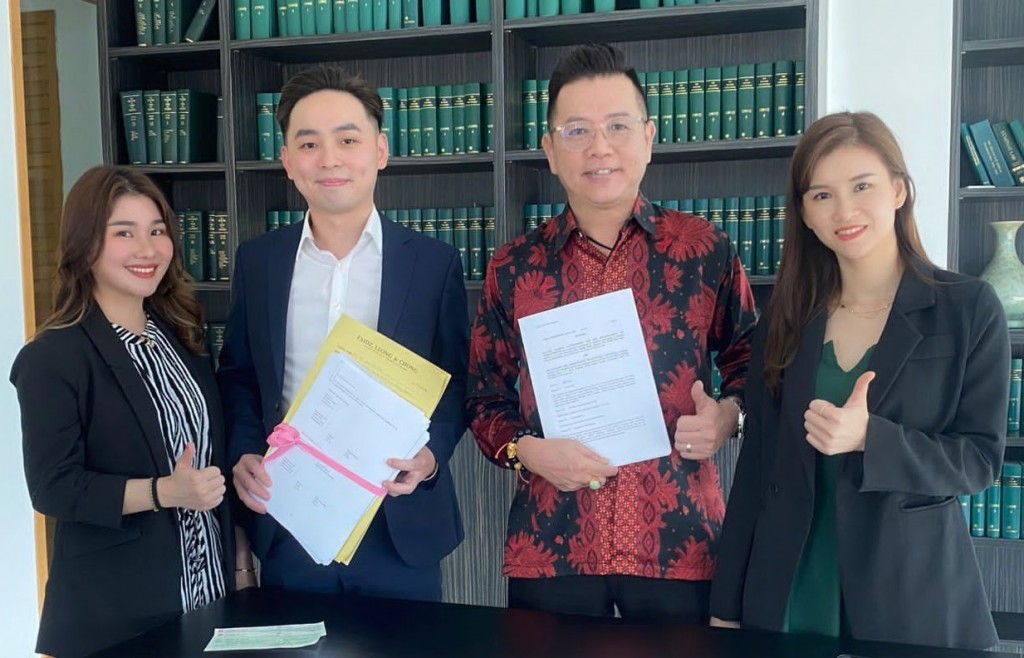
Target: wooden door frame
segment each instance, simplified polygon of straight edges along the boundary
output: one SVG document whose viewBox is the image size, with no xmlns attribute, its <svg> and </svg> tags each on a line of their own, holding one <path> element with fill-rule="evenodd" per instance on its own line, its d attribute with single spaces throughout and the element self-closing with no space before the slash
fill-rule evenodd
<svg viewBox="0 0 1024 658">
<path fill-rule="evenodd" d="M 8 0 L 11 41 L 17 189 L 19 211 L 20 243 L 23 289 L 24 335 L 26 339 L 34 334 L 36 326 L 32 261 L 26 129 L 21 19 L 21 0 Z M 34 528 L 38 598 L 41 607 L 47 577 L 46 536 L 45 517 L 35 512 Z"/>
</svg>

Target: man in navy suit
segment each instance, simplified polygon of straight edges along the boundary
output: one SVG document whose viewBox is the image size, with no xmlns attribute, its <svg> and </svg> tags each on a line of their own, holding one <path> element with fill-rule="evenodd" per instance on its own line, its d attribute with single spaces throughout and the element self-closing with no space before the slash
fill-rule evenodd
<svg viewBox="0 0 1024 658">
<path fill-rule="evenodd" d="M 305 221 L 242 243 L 237 252 L 233 276 L 233 305 L 220 358 L 219 378 L 223 396 L 234 487 L 241 502 L 252 512 L 246 525 L 254 554 L 260 559 L 262 584 L 307 591 L 340 592 L 421 600 L 441 599 L 440 562 L 464 537 L 448 461 L 465 428 L 462 414 L 468 353 L 468 313 L 461 261 L 455 248 L 404 228 L 379 215 L 372 200 L 378 174 L 388 161 L 388 138 L 382 133 L 383 109 L 380 96 L 369 83 L 336 67 L 320 65 L 295 75 L 283 88 L 277 117 L 286 138 L 280 155 L 287 174 L 309 206 Z M 411 459 L 391 459 L 388 464 L 401 471 L 394 481 L 383 483 L 389 494 L 349 565 L 319 566 L 265 510 L 272 484 L 262 464 L 269 434 L 287 411 L 331 328 L 344 312 L 426 358 L 453 376 L 431 420 L 428 444 Z"/>
</svg>

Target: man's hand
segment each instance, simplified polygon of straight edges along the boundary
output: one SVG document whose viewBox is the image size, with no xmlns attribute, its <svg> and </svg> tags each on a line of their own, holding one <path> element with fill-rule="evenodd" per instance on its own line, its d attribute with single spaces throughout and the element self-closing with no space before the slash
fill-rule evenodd
<svg viewBox="0 0 1024 658">
<path fill-rule="evenodd" d="M 159 478 L 157 482 L 159 502 L 165 508 L 174 507 L 200 511 L 206 511 L 216 508 L 221 502 L 226 492 L 225 479 L 217 466 L 210 466 L 197 470 L 194 465 L 195 457 L 195 444 L 189 441 L 175 464 L 174 471 L 170 476 Z"/>
<path fill-rule="evenodd" d="M 389 466 L 400 471 L 394 481 L 383 482 L 383 486 L 390 496 L 398 496 L 411 494 L 420 483 L 435 473 L 437 466 L 437 461 L 431 450 L 425 446 L 411 460 L 405 460 L 392 458 L 386 462 Z"/>
<path fill-rule="evenodd" d="M 596 480 L 602 486 L 608 477 L 617 475 L 617 468 L 606 459 L 575 440 L 565 439 L 540 438 L 527 435 L 519 439 L 517 456 L 527 470 L 535 475 L 544 478 L 562 492 L 574 491 L 590 486 L 591 480 Z"/>
<path fill-rule="evenodd" d="M 861 375 L 856 382 L 853 390 L 843 407 L 838 407 L 824 400 L 816 399 L 811 401 L 805 414 L 806 439 L 817 451 L 825 455 L 833 455 L 864 450 L 869 416 L 867 405 L 868 386 L 875 376 L 875 372 L 869 371 Z"/>
<path fill-rule="evenodd" d="M 674 447 L 684 459 L 695 460 L 709 459 L 715 455 L 722 445 L 735 431 L 737 426 L 739 410 L 733 402 L 727 400 L 717 402 L 705 394 L 702 382 L 696 380 L 691 389 L 691 394 L 695 404 L 695 413 L 691 415 L 681 415 L 677 421 L 674 439 Z"/>
<path fill-rule="evenodd" d="M 233 481 L 236 492 L 240 500 L 248 509 L 260 514 L 266 514 L 265 501 L 270 499 L 270 489 L 272 482 L 263 464 L 263 457 L 255 454 L 247 454 L 242 456 L 233 469 Z"/>
</svg>

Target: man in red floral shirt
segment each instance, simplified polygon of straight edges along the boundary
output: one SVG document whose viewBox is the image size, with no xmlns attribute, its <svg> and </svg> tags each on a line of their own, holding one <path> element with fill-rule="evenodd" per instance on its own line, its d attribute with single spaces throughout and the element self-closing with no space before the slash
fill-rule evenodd
<svg viewBox="0 0 1024 658">
<path fill-rule="evenodd" d="M 740 262 L 726 235 L 701 218 L 653 206 L 638 190 L 651 156 L 655 133 L 635 71 L 624 63 L 622 53 L 608 45 L 583 46 L 559 62 L 550 79 L 548 124 L 553 127 L 541 140 L 552 172 L 558 176 L 568 195 L 569 209 L 534 231 L 498 249 L 489 266 L 472 337 L 467 405 L 472 431 L 484 455 L 501 467 L 514 468 L 520 476 L 509 519 L 503 574 L 509 577 L 509 606 L 600 616 L 620 612 L 622 616 L 707 621 L 709 584 L 715 568 L 714 547 L 725 512 L 718 470 L 711 457 L 737 429 L 755 314 L 752 292 Z M 624 288 L 632 288 L 673 452 L 667 457 L 616 467 L 571 437 L 543 437 L 530 374 L 525 362 L 518 320 L 538 312 Z M 711 379 L 712 352 L 722 375 L 722 399 L 715 401 L 703 392 Z"/>
</svg>

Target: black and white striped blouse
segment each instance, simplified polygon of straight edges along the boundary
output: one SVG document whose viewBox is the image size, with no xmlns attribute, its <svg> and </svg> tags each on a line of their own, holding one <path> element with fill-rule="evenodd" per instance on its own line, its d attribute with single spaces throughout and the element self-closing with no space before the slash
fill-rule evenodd
<svg viewBox="0 0 1024 658">
<path fill-rule="evenodd" d="M 212 445 L 209 435 L 209 414 L 202 391 L 168 340 L 151 318 L 147 318 L 147 325 L 143 336 L 133 333 L 118 324 L 112 323 L 113 328 L 126 347 L 156 408 L 169 467 L 172 471 L 189 440 L 195 443 L 195 468 L 200 469 L 209 466 L 212 460 Z M 183 611 L 187 612 L 203 606 L 223 596 L 225 592 L 225 576 L 223 572 L 221 530 L 215 511 L 199 512 L 176 507 L 180 541 L 179 550 L 182 563 L 181 598 Z"/>
</svg>

